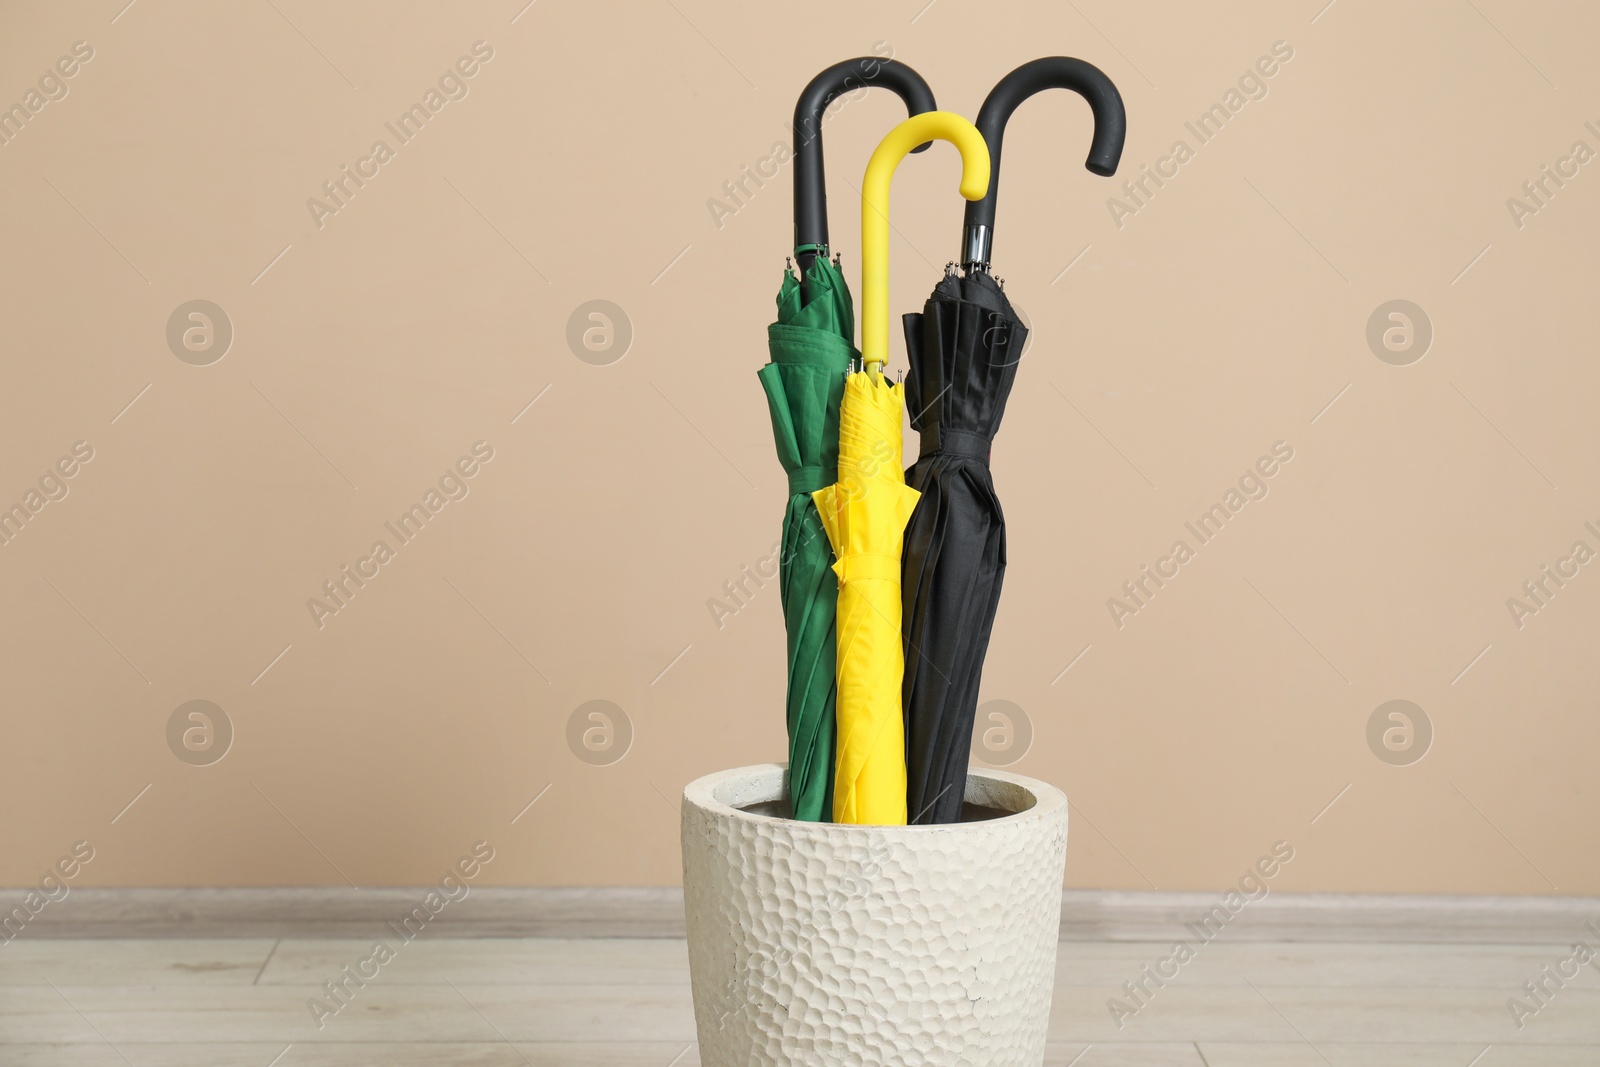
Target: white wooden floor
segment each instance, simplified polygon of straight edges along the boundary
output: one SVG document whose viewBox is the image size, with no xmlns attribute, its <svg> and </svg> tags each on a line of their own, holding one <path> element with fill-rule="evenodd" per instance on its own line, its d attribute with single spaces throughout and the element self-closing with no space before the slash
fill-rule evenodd
<svg viewBox="0 0 1600 1067">
<path fill-rule="evenodd" d="M 0 948 L 0 1064 L 12 1067 L 368 1067 L 372 1065 L 692 1067 L 698 1063 L 684 943 L 673 939 L 431 938 L 424 933 L 319 1030 L 306 1003 L 326 981 L 370 952 L 371 940 L 307 939 L 16 940 Z M 1213 942 L 1119 1030 L 1105 1006 L 1108 998 L 1167 952 L 1167 945 L 1151 941 L 1062 943 L 1047 1065 L 1085 1067 L 1594 1067 L 1600 1063 L 1600 980 L 1588 966 L 1519 1031 L 1505 1003 L 1526 981 L 1571 952 L 1567 945 Z"/>
</svg>

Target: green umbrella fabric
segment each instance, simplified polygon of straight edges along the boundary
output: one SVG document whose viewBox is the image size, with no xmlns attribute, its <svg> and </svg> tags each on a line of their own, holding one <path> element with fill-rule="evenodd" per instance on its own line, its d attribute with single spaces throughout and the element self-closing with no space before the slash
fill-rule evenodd
<svg viewBox="0 0 1600 1067">
<path fill-rule="evenodd" d="M 801 286 L 794 275 L 786 270 L 777 300 L 778 320 L 769 326 L 770 362 L 757 373 L 767 394 L 778 458 L 788 476 L 789 498 L 784 518 L 780 560 L 780 590 L 787 631 L 788 662 L 786 716 L 789 739 L 788 785 L 793 819 L 831 821 L 836 731 L 835 634 L 838 580 L 832 569 L 833 553 L 810 493 L 834 484 L 838 479 L 839 411 L 845 380 L 853 357 L 854 315 L 850 293 L 836 264 L 823 255 L 812 261 L 806 277 L 810 300 L 802 306 Z"/>
</svg>

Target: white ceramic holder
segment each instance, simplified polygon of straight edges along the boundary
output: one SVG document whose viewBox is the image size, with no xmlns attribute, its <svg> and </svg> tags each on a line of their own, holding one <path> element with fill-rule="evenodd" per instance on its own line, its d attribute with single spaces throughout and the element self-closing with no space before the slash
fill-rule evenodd
<svg viewBox="0 0 1600 1067">
<path fill-rule="evenodd" d="M 971 822 L 928 826 L 870 826 L 796 821 L 788 818 L 783 764 L 765 764 L 711 774 L 687 785 L 681 810 L 686 924 L 700 1057 L 703 1067 L 890 1065 L 897 1067 L 1040 1067 L 1044 1056 L 1057 950 L 1067 834 L 1068 801 L 1059 788 L 997 770 L 970 770 L 964 799 Z"/>
</svg>

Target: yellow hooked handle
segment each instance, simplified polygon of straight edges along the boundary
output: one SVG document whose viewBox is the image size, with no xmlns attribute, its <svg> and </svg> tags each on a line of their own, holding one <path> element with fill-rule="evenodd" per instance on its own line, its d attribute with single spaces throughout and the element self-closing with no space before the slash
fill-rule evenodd
<svg viewBox="0 0 1600 1067">
<path fill-rule="evenodd" d="M 932 140 L 946 140 L 955 145 L 962 155 L 963 170 L 959 189 L 964 199 L 979 201 L 987 194 L 990 176 L 990 153 L 982 134 L 966 118 L 954 113 L 933 110 L 904 120 L 885 137 L 874 152 L 866 169 L 862 191 L 862 356 L 865 369 L 876 376 L 886 362 L 889 349 L 888 278 L 889 244 L 889 194 L 893 174 L 902 159 L 916 146 Z"/>
</svg>

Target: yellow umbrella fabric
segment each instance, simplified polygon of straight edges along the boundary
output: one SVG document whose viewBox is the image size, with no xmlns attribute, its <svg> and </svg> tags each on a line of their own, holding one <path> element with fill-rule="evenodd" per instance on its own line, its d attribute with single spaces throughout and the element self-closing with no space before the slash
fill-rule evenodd
<svg viewBox="0 0 1600 1067">
<path fill-rule="evenodd" d="M 903 724 L 900 695 L 903 672 L 901 577 L 902 534 L 920 495 L 904 483 L 902 455 L 903 386 L 863 372 L 848 375 L 840 410 L 839 482 L 812 494 L 836 557 L 833 567 L 839 581 L 837 616 L 837 732 L 833 816 L 840 823 L 903 825 L 907 822 Z"/>
<path fill-rule="evenodd" d="M 947 112 L 928 112 L 903 122 L 888 135 L 873 154 L 863 184 L 863 360 L 867 369 L 847 377 L 840 410 L 839 482 L 812 495 L 836 558 L 833 568 L 840 582 L 837 615 L 837 739 L 833 815 L 839 823 L 901 825 L 907 822 L 905 749 L 901 693 L 904 665 L 901 629 L 901 555 L 903 534 L 920 494 L 905 484 L 902 463 L 904 392 L 881 375 L 888 348 L 888 193 L 894 169 L 911 148 L 934 139 L 952 141 L 962 153 L 961 194 L 971 201 L 983 198 L 989 184 L 989 154 L 981 134 L 964 118 Z"/>
</svg>

